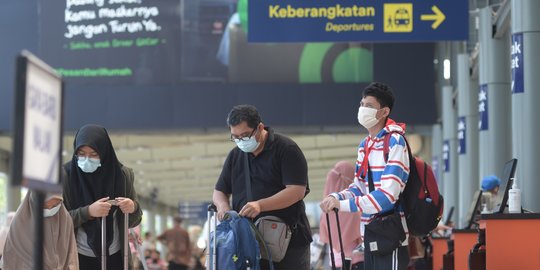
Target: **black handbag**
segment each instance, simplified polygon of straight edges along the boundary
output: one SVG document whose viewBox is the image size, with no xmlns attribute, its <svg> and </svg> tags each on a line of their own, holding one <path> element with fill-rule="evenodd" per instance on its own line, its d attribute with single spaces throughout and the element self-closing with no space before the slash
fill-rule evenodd
<svg viewBox="0 0 540 270">
<path fill-rule="evenodd" d="M 371 253 L 375 255 L 385 255 L 389 254 L 401 245 L 406 238 L 406 235 L 402 224 L 400 212 L 394 207 L 394 211 L 389 213 L 390 214 L 376 215 L 375 217 L 369 224 L 365 225 L 364 236 L 364 244 Z M 371 170 L 368 168 L 368 182 L 370 193 L 374 191 L 374 187 Z"/>
<path fill-rule="evenodd" d="M 402 225 L 400 213 L 396 211 L 388 215 L 382 216 L 378 216 L 365 226 L 364 237 L 364 243 L 371 253 L 375 255 L 385 255 L 389 254 L 401 245 L 406 238 L 406 235 Z"/>
</svg>

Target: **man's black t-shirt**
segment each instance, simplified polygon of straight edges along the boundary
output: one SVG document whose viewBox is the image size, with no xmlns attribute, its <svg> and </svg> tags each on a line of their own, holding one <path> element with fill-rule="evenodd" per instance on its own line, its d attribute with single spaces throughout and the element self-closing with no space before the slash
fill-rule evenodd
<svg viewBox="0 0 540 270">
<path fill-rule="evenodd" d="M 266 127 L 268 135 L 264 148 L 258 156 L 254 156 L 252 153 L 246 154 L 236 146 L 228 155 L 217 183 L 215 189 L 226 194 L 232 194 L 232 208 L 238 213 L 247 202 L 245 172 L 244 164 L 247 156 L 250 169 L 252 196 L 253 201 L 272 196 L 285 188 L 286 185 L 299 185 L 306 186 L 306 196 L 309 191 L 309 186 L 307 172 L 307 162 L 302 152 L 296 143 L 289 138 L 274 132 L 272 128 Z M 302 200 L 286 208 L 272 211 L 264 212 L 257 218 L 268 215 L 280 217 L 293 228 L 293 235 L 290 245 L 295 246 L 304 246 L 312 241 L 310 227 L 305 212 L 305 205 Z"/>
</svg>

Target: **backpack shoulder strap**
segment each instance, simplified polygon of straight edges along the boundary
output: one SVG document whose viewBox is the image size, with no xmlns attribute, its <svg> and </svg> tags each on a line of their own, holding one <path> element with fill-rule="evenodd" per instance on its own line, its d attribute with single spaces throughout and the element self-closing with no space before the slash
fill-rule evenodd
<svg viewBox="0 0 540 270">
<path fill-rule="evenodd" d="M 385 162 L 386 163 L 388 162 L 389 152 L 390 151 L 389 146 L 389 142 L 391 138 L 392 132 L 389 133 L 388 133 L 384 136 L 383 147 L 383 154 Z"/>
<path fill-rule="evenodd" d="M 383 155 L 386 163 L 388 162 L 389 156 L 390 147 L 389 147 L 391 136 L 394 133 L 400 134 L 403 138 L 405 142 L 407 148 L 408 154 L 410 161 L 410 163 L 414 162 L 414 161 L 410 147 L 406 138 L 404 134 L 400 132 L 395 131 L 391 131 L 384 136 L 383 145 Z M 397 201 L 395 205 L 400 205 L 398 204 L 402 201 L 403 193 L 404 192 L 401 192 Z"/>
<path fill-rule="evenodd" d="M 412 158 L 413 156 L 408 142 L 404 134 L 400 132 L 394 131 L 388 133 L 384 136 L 383 147 L 383 155 L 386 163 L 387 162 L 388 162 L 390 147 L 389 147 L 391 136 L 394 133 L 396 133 L 402 136 L 404 140 L 409 154 L 410 162 L 414 162 L 414 160 Z"/>
<path fill-rule="evenodd" d="M 401 133 L 396 131 L 391 131 L 384 136 L 383 145 L 383 155 L 386 163 L 387 162 L 388 162 L 389 153 L 390 149 L 389 144 L 390 144 L 390 140 L 392 136 L 393 133 L 399 134 L 403 137 L 406 143 L 407 148 L 408 147 L 408 143 L 406 139 L 405 138 L 404 134 Z"/>
</svg>

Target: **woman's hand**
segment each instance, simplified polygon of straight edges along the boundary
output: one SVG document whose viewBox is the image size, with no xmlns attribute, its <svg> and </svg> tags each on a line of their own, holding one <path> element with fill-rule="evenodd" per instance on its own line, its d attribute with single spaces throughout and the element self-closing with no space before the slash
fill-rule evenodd
<svg viewBox="0 0 540 270">
<path fill-rule="evenodd" d="M 98 200 L 93 203 L 89 206 L 89 215 L 92 217 L 103 217 L 108 215 L 109 211 L 110 211 L 111 205 L 108 201 L 109 197 L 105 197 Z"/>
<path fill-rule="evenodd" d="M 118 206 L 124 214 L 130 214 L 134 212 L 135 212 L 135 205 L 134 201 L 129 198 L 119 197 L 117 197 L 116 200 L 118 202 Z"/>
</svg>

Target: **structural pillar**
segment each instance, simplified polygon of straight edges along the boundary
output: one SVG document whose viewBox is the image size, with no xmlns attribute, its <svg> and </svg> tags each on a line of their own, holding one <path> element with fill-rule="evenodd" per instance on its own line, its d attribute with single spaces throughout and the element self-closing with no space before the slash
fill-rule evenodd
<svg viewBox="0 0 540 270">
<path fill-rule="evenodd" d="M 508 55 L 509 45 L 507 40 L 493 38 L 492 10 L 490 6 L 480 9 L 479 18 L 479 42 L 480 46 L 479 63 L 479 92 L 478 99 L 479 121 L 479 172 L 481 177 L 494 174 L 501 177 L 504 164 L 512 158 L 511 153 L 512 149 L 511 145 L 510 120 L 510 64 Z"/>
<path fill-rule="evenodd" d="M 148 212 L 147 210 L 148 218 L 148 223 L 147 221 L 148 226 L 147 231 L 151 232 L 152 235 L 157 236 L 156 225 L 156 206 L 153 202 L 150 206 Z"/>
<path fill-rule="evenodd" d="M 457 59 L 457 70 L 458 108 L 457 131 L 458 144 L 457 145 L 459 170 L 458 174 L 459 184 L 459 199 L 458 206 L 460 215 L 456 224 L 460 224 L 460 227 L 465 227 L 465 216 L 471 203 L 474 192 L 478 189 L 478 119 L 477 104 L 478 90 L 476 86 L 472 85 L 470 77 L 469 54 L 458 54 Z"/>
<path fill-rule="evenodd" d="M 512 44 L 510 52 L 511 56 L 512 92 L 512 115 L 513 155 L 518 159 L 516 175 L 517 181 L 522 193 L 522 207 L 535 212 L 540 212 L 540 198 L 538 194 L 540 187 L 540 180 L 538 176 L 538 166 L 537 157 L 540 152 L 540 144 L 537 137 L 540 132 L 540 126 L 536 123 L 540 114 L 540 92 L 538 88 L 540 84 L 540 17 L 538 13 L 540 9 L 540 0 L 512 0 L 511 5 Z"/>
<path fill-rule="evenodd" d="M 443 170 L 443 194 L 445 201 L 445 212 L 447 212 L 454 205 L 454 216 L 459 218 L 458 199 L 458 179 L 457 174 L 458 170 L 457 155 L 457 134 L 455 101 L 454 100 L 453 89 L 452 85 L 442 86 L 442 134 L 443 138 L 442 147 L 443 162 L 442 166 Z"/>
<path fill-rule="evenodd" d="M 432 142 L 431 140 L 432 145 L 431 147 L 432 151 L 432 155 L 431 166 L 434 171 L 436 179 L 440 189 L 442 190 L 442 140 L 443 142 L 442 135 L 442 129 L 441 124 L 437 123 L 432 126 Z"/>
</svg>

